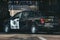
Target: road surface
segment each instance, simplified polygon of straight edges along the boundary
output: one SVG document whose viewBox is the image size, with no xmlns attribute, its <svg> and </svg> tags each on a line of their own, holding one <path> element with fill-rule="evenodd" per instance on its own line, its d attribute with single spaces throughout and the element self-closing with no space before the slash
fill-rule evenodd
<svg viewBox="0 0 60 40">
<path fill-rule="evenodd" d="M 60 35 L 54 35 L 42 34 L 0 34 L 0 40 L 60 40 Z"/>
</svg>

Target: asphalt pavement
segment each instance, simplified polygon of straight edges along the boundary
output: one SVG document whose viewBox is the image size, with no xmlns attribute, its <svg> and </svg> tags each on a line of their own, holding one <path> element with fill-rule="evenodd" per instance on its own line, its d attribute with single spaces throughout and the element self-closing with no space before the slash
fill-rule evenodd
<svg viewBox="0 0 60 40">
<path fill-rule="evenodd" d="M 0 34 L 0 40 L 60 40 L 60 35 L 56 35 L 46 34 Z"/>
</svg>

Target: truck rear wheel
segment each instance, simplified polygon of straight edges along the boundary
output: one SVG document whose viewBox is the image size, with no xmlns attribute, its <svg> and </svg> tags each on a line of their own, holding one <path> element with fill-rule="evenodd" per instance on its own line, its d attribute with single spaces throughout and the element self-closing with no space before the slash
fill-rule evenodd
<svg viewBox="0 0 60 40">
<path fill-rule="evenodd" d="M 7 33 L 11 30 L 10 29 L 8 25 L 7 24 L 4 28 L 4 32 Z"/>
<path fill-rule="evenodd" d="M 31 29 L 31 33 L 36 33 L 36 29 L 35 25 L 32 25 Z"/>
</svg>

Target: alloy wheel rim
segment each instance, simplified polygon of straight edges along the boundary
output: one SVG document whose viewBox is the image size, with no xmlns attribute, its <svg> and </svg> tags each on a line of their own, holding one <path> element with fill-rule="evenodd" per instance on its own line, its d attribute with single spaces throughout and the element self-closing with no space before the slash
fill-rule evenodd
<svg viewBox="0 0 60 40">
<path fill-rule="evenodd" d="M 5 27 L 5 32 L 8 32 L 8 27 Z"/>
<path fill-rule="evenodd" d="M 36 28 L 34 27 L 32 27 L 32 33 L 35 33 Z"/>
</svg>

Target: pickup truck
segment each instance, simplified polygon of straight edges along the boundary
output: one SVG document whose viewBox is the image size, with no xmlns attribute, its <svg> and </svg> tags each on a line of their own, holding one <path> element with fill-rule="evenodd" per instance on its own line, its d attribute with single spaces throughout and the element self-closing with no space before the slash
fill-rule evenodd
<svg viewBox="0 0 60 40">
<path fill-rule="evenodd" d="M 52 16 L 46 16 L 42 15 L 42 13 L 34 11 L 21 11 L 23 12 L 19 12 L 12 17 L 11 17 L 6 21 L 4 25 L 5 25 L 4 30 L 4 32 L 8 33 L 10 30 L 19 30 L 23 32 L 38 33 L 36 32 L 51 32 L 49 31 L 53 32 L 55 30 L 57 29 L 55 28 L 59 28 L 56 26 L 60 25 L 58 23 L 58 17 Z"/>
</svg>

